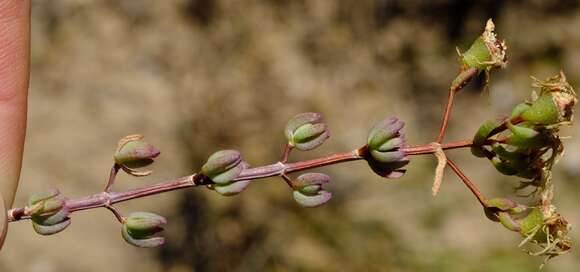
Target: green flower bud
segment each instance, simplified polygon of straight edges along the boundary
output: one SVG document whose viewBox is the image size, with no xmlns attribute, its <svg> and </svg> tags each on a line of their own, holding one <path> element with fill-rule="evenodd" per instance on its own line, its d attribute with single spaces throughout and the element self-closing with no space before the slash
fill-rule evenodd
<svg viewBox="0 0 580 272">
<path fill-rule="evenodd" d="M 488 19 L 485 30 L 481 36 L 476 39 L 468 50 L 460 55 L 464 67 L 469 68 L 473 67 L 482 70 L 489 70 L 497 67 L 504 68 L 507 64 L 507 55 L 506 53 L 507 47 L 504 41 L 499 41 L 494 32 L 495 27 L 492 20 Z"/>
<path fill-rule="evenodd" d="M 321 145 L 330 136 L 330 132 L 326 124 L 322 123 L 322 115 L 318 113 L 310 113 L 302 113 L 295 116 L 288 122 L 285 131 L 286 138 L 288 139 L 288 144 L 300 150 L 304 151 L 311 150 Z"/>
<path fill-rule="evenodd" d="M 240 175 L 244 168 L 244 166 L 242 163 L 242 157 L 239 151 L 233 150 L 221 150 L 211 155 L 203 166 L 201 172 L 208 177 L 217 184 L 223 184 L 221 185 L 229 184 L 233 180 Z"/>
<path fill-rule="evenodd" d="M 293 196 L 296 202 L 300 205 L 304 207 L 316 207 L 321 205 L 329 201 L 332 196 L 330 192 L 324 191 L 322 186 L 330 181 L 330 176 L 320 173 L 307 173 L 301 175 L 290 183 L 294 189 Z"/>
<path fill-rule="evenodd" d="M 145 212 L 134 212 L 127 217 L 122 228 L 122 235 L 126 242 L 137 247 L 156 247 L 163 244 L 165 240 L 163 237 L 154 237 L 153 235 L 163 231 L 163 226 L 168 223 L 165 218 L 156 214 Z"/>
<path fill-rule="evenodd" d="M 142 135 L 129 135 L 120 140 L 114 156 L 115 163 L 118 165 L 127 173 L 134 176 L 147 176 L 153 172 L 149 170 L 136 170 L 145 167 L 153 163 L 155 158 L 159 156 L 160 151 L 150 144 L 144 141 Z"/>
<path fill-rule="evenodd" d="M 562 122 L 569 122 L 572 120 L 574 111 L 574 105 L 576 104 L 577 100 L 575 92 L 571 85 L 566 81 L 566 77 L 562 71 L 560 74 L 545 81 L 542 81 L 535 79 L 533 86 L 540 88 L 540 94 L 538 98 L 533 101 L 528 109 L 522 112 L 520 116 L 522 120 L 541 125 L 553 125 Z"/>
</svg>

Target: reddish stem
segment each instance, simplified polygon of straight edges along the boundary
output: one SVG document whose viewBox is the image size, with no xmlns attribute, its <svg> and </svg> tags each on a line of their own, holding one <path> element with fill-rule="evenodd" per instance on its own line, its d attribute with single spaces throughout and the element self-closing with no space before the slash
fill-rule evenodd
<svg viewBox="0 0 580 272">
<path fill-rule="evenodd" d="M 447 163 L 455 173 L 463 182 L 474 195 L 478 200 L 483 207 L 487 207 L 487 203 L 486 199 L 479 190 L 475 184 L 471 182 L 471 181 L 460 169 L 448 156 L 447 158 Z"/>
<path fill-rule="evenodd" d="M 103 192 L 98 194 L 72 199 L 66 199 L 65 204 L 71 212 L 102 207 L 129 200 L 148 196 L 185 188 L 212 184 L 211 180 L 202 175 L 196 174 L 187 176 L 148 186 L 123 192 Z M 272 164 L 248 169 L 244 170 L 236 180 L 253 180 L 277 176 L 281 176 L 287 174 L 321 167 L 334 164 L 363 159 L 362 155 L 366 147 L 348 152 L 333 154 L 315 159 L 291 163 L 284 163 L 280 162 Z M 430 145 L 407 147 L 401 148 L 410 155 L 415 155 L 430 154 L 435 152 L 435 146 Z M 29 219 L 29 217 L 24 215 L 24 208 L 16 208 L 8 211 L 8 221 L 12 222 L 25 219 Z M 472 144 L 471 140 L 464 140 L 441 145 L 444 150 L 451 149 L 470 147 Z"/>
<path fill-rule="evenodd" d="M 448 97 L 446 106 L 443 114 L 442 121 L 438 136 L 436 142 L 441 143 L 445 135 L 446 130 L 451 113 L 454 100 L 455 93 L 459 91 L 477 74 L 478 70 L 475 68 L 469 68 L 460 72 L 456 79 L 452 83 L 448 93 Z"/>
</svg>

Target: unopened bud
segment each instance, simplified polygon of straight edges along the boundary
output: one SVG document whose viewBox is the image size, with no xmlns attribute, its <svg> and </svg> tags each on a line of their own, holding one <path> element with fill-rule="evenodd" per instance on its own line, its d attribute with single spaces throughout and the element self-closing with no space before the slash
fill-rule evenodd
<svg viewBox="0 0 580 272">
<path fill-rule="evenodd" d="M 322 114 L 309 112 L 307 113 L 302 113 L 295 116 L 287 123 L 285 130 L 285 134 L 289 144 L 299 150 L 305 151 L 314 149 L 324 143 L 325 140 L 330 137 L 330 132 L 326 124 L 322 123 Z"/>
<path fill-rule="evenodd" d="M 367 153 L 363 155 L 369 164 L 372 170 L 379 175 L 386 178 L 398 178 L 404 175 L 405 171 L 402 167 L 408 163 L 408 158 L 406 153 L 401 148 L 406 142 L 404 134 L 400 131 L 404 128 L 404 122 L 395 117 L 391 117 L 378 122 L 371 130 L 367 139 Z"/>
<path fill-rule="evenodd" d="M 237 177 L 238 177 L 244 168 L 244 164 L 242 164 L 242 157 L 239 151 L 233 150 L 221 150 L 211 155 L 203 166 L 201 172 L 212 180 L 214 183 L 223 185 L 228 184 Z"/>
<path fill-rule="evenodd" d="M 50 191 L 34 194 L 29 198 L 28 205 L 25 209 L 25 214 L 31 216 L 33 228 L 38 234 L 45 235 L 51 235 L 60 232 L 70 225 L 69 210 L 65 205 L 65 203 L 63 199 L 59 197 L 60 192 L 56 189 L 48 190 Z"/>
<path fill-rule="evenodd" d="M 290 183 L 294 189 L 293 196 L 296 202 L 300 205 L 304 207 L 316 207 L 321 205 L 327 202 L 331 199 L 332 195 L 328 192 L 323 189 L 323 185 L 330 181 L 330 176 L 320 173 L 307 173 L 301 175 Z"/>
<path fill-rule="evenodd" d="M 134 212 L 127 217 L 122 228 L 122 235 L 126 242 L 137 247 L 155 247 L 163 244 L 165 240 L 163 237 L 158 237 L 152 236 L 164 230 L 163 227 L 167 222 L 165 218 L 156 214 L 145 212 Z"/>
<path fill-rule="evenodd" d="M 149 170 L 137 170 L 140 168 L 145 167 L 153 163 L 155 158 L 160 155 L 160 151 L 152 145 L 144 141 L 142 135 L 129 135 L 120 140 L 118 144 L 118 147 L 114 155 L 115 163 L 119 165 L 127 173 L 134 176 L 147 176 L 153 172 Z"/>
</svg>

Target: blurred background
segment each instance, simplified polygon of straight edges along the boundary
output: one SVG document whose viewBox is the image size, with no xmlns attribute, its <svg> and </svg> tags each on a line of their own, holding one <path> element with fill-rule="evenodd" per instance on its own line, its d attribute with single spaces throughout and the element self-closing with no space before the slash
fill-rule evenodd
<svg viewBox="0 0 580 272">
<path fill-rule="evenodd" d="M 33 0 L 32 65 L 28 133 L 22 179 L 15 205 L 22 206 L 31 193 L 57 186 L 66 197 L 82 196 L 102 191 L 119 137 L 139 132 L 163 151 L 151 178 L 135 179 L 122 174 L 114 190 L 123 190 L 195 172 L 212 152 L 226 148 L 238 148 L 253 166 L 277 161 L 285 140 L 282 132 L 287 120 L 299 111 L 322 111 L 333 133 L 331 139 L 316 151 L 292 154 L 296 160 L 357 148 L 364 143 L 370 126 L 386 116 L 397 115 L 407 122 L 405 130 L 411 144 L 426 144 L 435 138 L 448 86 L 458 68 L 455 46 L 464 51 L 483 30 L 486 19 L 494 18 L 499 35 L 507 40 L 510 64 L 507 69 L 493 74 L 490 94 L 481 94 L 483 78 L 476 79 L 458 97 L 447 140 L 468 139 L 484 120 L 504 115 L 530 94 L 530 74 L 542 79 L 556 74 L 562 67 L 573 85 L 580 82 L 580 8 L 577 1 L 465 1 L 377 0 L 345 1 L 105 0 Z M 384 180 L 373 174 L 362 161 L 323 168 L 333 179 L 329 187 L 335 198 L 318 209 L 299 209 L 283 181 L 271 178 L 251 185 L 242 195 L 227 198 L 201 187 L 119 204 L 121 211 L 151 211 L 168 217 L 167 244 L 159 249 L 137 249 L 122 241 L 119 224 L 105 208 L 75 213 L 71 227 L 58 235 L 45 237 L 34 234 L 29 222 L 12 223 L 5 247 L 0 256 L 0 271 L 66 272 L 71 271 L 536 271 L 543 259 L 528 256 L 516 247 L 521 238 L 485 218 L 479 205 L 453 174 L 448 171 L 439 196 L 431 198 L 430 189 L 435 161 L 431 156 L 413 158 L 406 176 L 398 180 Z M 580 205 L 580 126 L 563 131 L 568 149 L 556 172 L 556 203 L 573 227 L 580 225 L 576 204 Z M 499 176 L 488 161 L 474 158 L 466 151 L 449 152 L 489 197 L 512 196 L 518 179 Z M 544 271 L 574 271 L 580 264 L 580 255 L 575 251 L 551 261 Z M 572 229 L 573 240 L 580 238 L 580 231 Z"/>
</svg>

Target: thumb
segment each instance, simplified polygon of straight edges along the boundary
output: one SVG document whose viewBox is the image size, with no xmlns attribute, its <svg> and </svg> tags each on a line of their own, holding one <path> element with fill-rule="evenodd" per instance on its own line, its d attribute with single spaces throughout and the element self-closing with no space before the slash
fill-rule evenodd
<svg viewBox="0 0 580 272">
<path fill-rule="evenodd" d="M 30 0 L 0 0 L 0 7 L 0 196 L 0 200 L 4 200 L 0 205 L 2 215 L 0 215 L 0 248 L 4 238 L 6 229 L 6 209 L 11 207 L 17 187 L 19 178 L 26 125 L 26 111 L 29 68 L 30 15 Z"/>
</svg>

